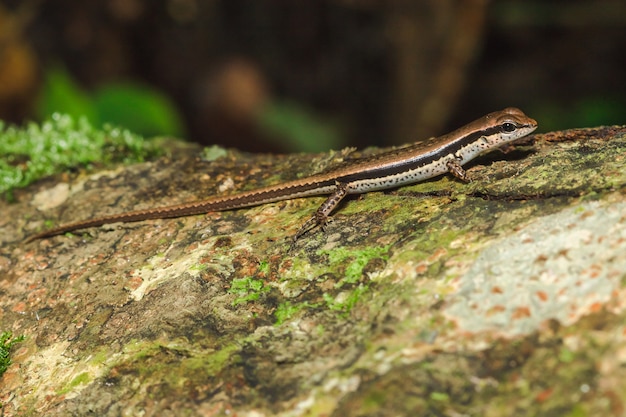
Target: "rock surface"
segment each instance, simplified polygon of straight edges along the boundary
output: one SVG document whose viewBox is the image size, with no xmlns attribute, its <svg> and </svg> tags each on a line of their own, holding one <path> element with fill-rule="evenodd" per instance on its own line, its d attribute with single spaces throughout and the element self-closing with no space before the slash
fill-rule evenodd
<svg viewBox="0 0 626 417">
<path fill-rule="evenodd" d="M 128 415 L 349 416 L 445 415 L 492 416 L 529 415 L 622 416 L 626 380 L 626 128 L 614 127 L 566 131 L 534 136 L 535 142 L 505 154 L 494 151 L 471 164 L 472 184 L 462 184 L 448 176 L 390 192 L 369 194 L 345 203 L 325 232 L 312 231 L 289 250 L 289 238 L 323 199 L 302 199 L 201 216 L 113 225 L 24 244 L 22 238 L 42 227 L 45 219 L 65 222 L 139 208 L 176 204 L 289 179 L 330 166 L 337 155 L 250 156 L 230 153 L 209 163 L 198 158 L 199 149 L 187 148 L 186 154 L 113 170 L 45 180 L 18 195 L 18 203 L 0 202 L 0 329 L 27 336 L 12 354 L 13 364 L 0 380 L 1 411 L 8 416 Z"/>
</svg>

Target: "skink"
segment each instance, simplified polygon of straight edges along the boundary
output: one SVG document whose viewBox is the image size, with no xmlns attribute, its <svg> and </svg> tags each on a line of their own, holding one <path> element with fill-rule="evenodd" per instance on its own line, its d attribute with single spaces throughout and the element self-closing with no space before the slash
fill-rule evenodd
<svg viewBox="0 0 626 417">
<path fill-rule="evenodd" d="M 151 219 L 173 218 L 201 214 L 209 212 L 230 210 L 297 198 L 329 194 L 328 198 L 300 228 L 293 238 L 294 242 L 311 228 L 326 225 L 330 214 L 346 195 L 388 189 L 422 181 L 448 172 L 464 181 L 469 181 L 468 175 L 462 166 L 484 152 L 501 147 L 529 134 L 537 128 L 537 122 L 516 108 L 507 108 L 501 111 L 490 113 L 448 134 L 387 152 L 343 163 L 331 170 L 304 178 L 225 196 L 216 196 L 200 201 L 171 206 L 126 212 L 70 223 L 30 236 L 27 241 L 48 237 L 82 229 L 120 222 L 133 222 Z"/>
</svg>

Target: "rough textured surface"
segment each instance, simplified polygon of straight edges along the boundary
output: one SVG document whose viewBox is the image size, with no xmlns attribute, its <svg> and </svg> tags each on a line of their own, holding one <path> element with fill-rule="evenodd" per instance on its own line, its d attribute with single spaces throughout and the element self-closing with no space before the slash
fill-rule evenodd
<svg viewBox="0 0 626 417">
<path fill-rule="evenodd" d="M 28 336 L 13 353 L 13 364 L 0 381 L 1 411 L 8 416 L 228 415 L 251 416 L 469 415 L 484 416 L 535 415 L 622 416 L 626 381 L 626 129 L 617 127 L 567 131 L 535 136 L 535 144 L 504 154 L 495 152 L 477 161 L 469 171 L 476 181 L 466 185 L 447 177 L 385 193 L 372 193 L 345 203 L 326 233 L 311 232 L 289 252 L 289 238 L 320 202 L 319 198 L 282 202 L 244 210 L 96 228 L 81 236 L 60 236 L 24 245 L 21 240 L 51 219 L 60 222 L 155 205 L 167 205 L 287 179 L 332 165 L 335 155 L 275 157 L 227 154 L 209 163 L 194 156 L 200 152 L 189 148 L 174 160 L 163 159 L 116 170 L 49 179 L 17 195 L 18 204 L 0 203 L 0 295 L 0 329 Z"/>
</svg>

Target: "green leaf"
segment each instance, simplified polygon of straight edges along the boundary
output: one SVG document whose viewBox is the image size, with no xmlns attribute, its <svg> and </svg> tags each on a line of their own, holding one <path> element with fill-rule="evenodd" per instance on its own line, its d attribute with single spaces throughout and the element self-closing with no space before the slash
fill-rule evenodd
<svg viewBox="0 0 626 417">
<path fill-rule="evenodd" d="M 45 74 L 45 81 L 36 106 L 36 112 L 39 119 L 45 119 L 55 113 L 61 113 L 69 115 L 76 119 L 80 117 L 86 117 L 92 125 L 99 125 L 100 121 L 92 99 L 74 81 L 66 70 L 60 66 L 54 67 Z"/>
<path fill-rule="evenodd" d="M 128 128 L 145 136 L 157 136 L 168 135 L 179 136 L 183 135 L 183 126 L 175 106 L 166 96 L 155 90 L 142 86 L 130 84 L 104 85 L 95 96 L 95 104 L 101 120 Z"/>
<path fill-rule="evenodd" d="M 282 145 L 289 147 L 295 151 L 314 152 L 325 151 L 329 149 L 341 147 L 343 141 L 337 126 L 314 117 L 311 112 L 292 102 L 282 103 L 270 102 L 260 114 L 258 122 L 262 130 L 279 140 L 286 141 Z"/>
<path fill-rule="evenodd" d="M 37 104 L 37 114 L 40 119 L 48 118 L 57 113 L 67 114 L 76 119 L 84 117 L 94 126 L 98 128 L 106 124 L 110 124 L 124 127 L 145 136 L 159 136 L 166 135 L 181 136 L 184 130 L 182 121 L 175 106 L 167 96 L 151 88 L 130 83 L 108 84 L 101 87 L 96 94 L 92 95 L 82 90 L 63 67 L 57 66 L 46 72 L 44 85 Z"/>
</svg>

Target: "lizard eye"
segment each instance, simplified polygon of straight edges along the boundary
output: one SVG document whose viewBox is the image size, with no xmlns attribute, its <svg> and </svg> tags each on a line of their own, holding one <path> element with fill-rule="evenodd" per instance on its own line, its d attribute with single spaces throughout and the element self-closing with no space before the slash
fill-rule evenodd
<svg viewBox="0 0 626 417">
<path fill-rule="evenodd" d="M 506 122 L 502 124 L 502 128 L 504 132 L 510 133 L 516 130 L 516 125 L 510 122 Z"/>
</svg>

